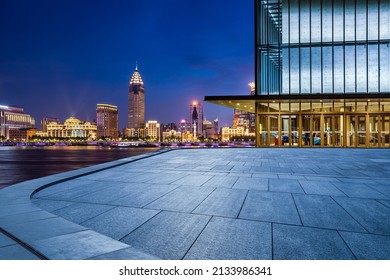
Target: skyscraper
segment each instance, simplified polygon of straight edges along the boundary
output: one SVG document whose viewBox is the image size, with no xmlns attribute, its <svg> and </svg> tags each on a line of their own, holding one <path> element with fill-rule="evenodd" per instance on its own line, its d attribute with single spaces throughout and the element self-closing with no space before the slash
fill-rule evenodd
<svg viewBox="0 0 390 280">
<path fill-rule="evenodd" d="M 193 101 L 190 105 L 190 116 L 191 134 L 192 132 L 194 136 L 201 136 L 203 133 L 203 111 L 201 102 L 195 101 Z"/>
<path fill-rule="evenodd" d="M 144 88 L 144 84 L 143 82 L 137 66 L 136 66 L 135 70 L 130 80 L 128 91 L 128 129 L 135 129 L 135 134 L 138 135 L 138 129 L 145 127 L 145 107 Z"/>
<path fill-rule="evenodd" d="M 304 0 L 287 1 L 281 0 L 255 0 L 255 40 L 256 44 L 255 59 L 255 87 L 253 96 L 206 96 L 204 100 L 234 108 L 243 109 L 256 114 L 256 146 L 308 147 L 312 146 L 331 147 L 390 147 L 390 0 L 350 0 L 338 1 Z"/>
<path fill-rule="evenodd" d="M 100 137 L 109 137 L 114 138 L 118 137 L 118 111 L 117 106 L 115 106 L 107 104 L 97 104 L 97 136 Z"/>
</svg>

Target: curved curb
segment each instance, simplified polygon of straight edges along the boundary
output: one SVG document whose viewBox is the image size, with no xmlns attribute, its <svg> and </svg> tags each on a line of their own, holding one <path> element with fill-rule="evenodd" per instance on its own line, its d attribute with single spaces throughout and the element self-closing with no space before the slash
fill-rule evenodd
<svg viewBox="0 0 390 280">
<path fill-rule="evenodd" d="M 174 150 L 172 149 L 164 149 L 144 154 L 95 165 L 27 181 L 15 184 L 0 190 L 0 226 L 3 230 L 3 235 L 7 236 L 25 249 L 39 258 L 43 255 L 49 259 L 129 259 L 159 259 L 158 257 L 147 254 L 126 244 L 69 221 L 61 217 L 43 210 L 34 204 L 31 199 L 40 191 L 54 185 L 95 173 L 162 154 Z M 6 250 L 8 247 L 1 247 Z M 22 255 L 19 258 L 24 259 Z"/>
</svg>

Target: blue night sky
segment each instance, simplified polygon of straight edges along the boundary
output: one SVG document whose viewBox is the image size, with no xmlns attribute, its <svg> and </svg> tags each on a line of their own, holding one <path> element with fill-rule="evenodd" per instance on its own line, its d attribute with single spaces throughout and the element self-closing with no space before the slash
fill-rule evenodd
<svg viewBox="0 0 390 280">
<path fill-rule="evenodd" d="M 119 108 L 120 130 L 127 124 L 127 94 L 129 80 L 135 68 L 136 60 L 145 85 L 145 120 L 157 120 L 161 123 L 176 122 L 189 118 L 189 104 L 194 99 L 202 100 L 207 95 L 248 95 L 250 91 L 248 83 L 254 80 L 254 47 L 253 0 L 171 0 L 115 1 L 23 0 L 0 0 L 0 104 L 22 107 L 36 119 L 36 126 L 40 129 L 40 121 L 44 116 L 58 117 L 62 122 L 72 114 L 82 120 L 90 121 L 96 119 L 96 103 L 116 104 Z M 204 116 L 211 121 L 218 116 L 221 125 L 231 125 L 233 110 L 210 104 L 204 104 Z"/>
</svg>

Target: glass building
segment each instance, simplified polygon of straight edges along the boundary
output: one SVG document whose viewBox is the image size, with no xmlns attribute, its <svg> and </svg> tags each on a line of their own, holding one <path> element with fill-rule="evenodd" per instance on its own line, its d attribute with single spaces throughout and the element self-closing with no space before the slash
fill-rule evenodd
<svg viewBox="0 0 390 280">
<path fill-rule="evenodd" d="M 235 108 L 246 109 L 256 113 L 257 146 L 275 146 L 366 147 L 390 147 L 389 131 L 390 119 L 390 0 L 259 0 L 255 0 L 255 36 L 256 94 L 250 97 L 238 96 L 216 96 L 204 97 L 207 101 Z"/>
</svg>

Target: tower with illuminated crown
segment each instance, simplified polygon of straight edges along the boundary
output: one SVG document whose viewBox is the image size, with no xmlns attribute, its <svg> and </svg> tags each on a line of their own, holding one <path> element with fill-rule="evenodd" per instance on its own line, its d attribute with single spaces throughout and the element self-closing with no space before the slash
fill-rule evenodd
<svg viewBox="0 0 390 280">
<path fill-rule="evenodd" d="M 136 64 L 135 70 L 130 80 L 128 91 L 128 129 L 134 129 L 135 135 L 138 135 L 138 130 L 145 128 L 145 107 L 144 88 L 144 84 L 141 77 Z"/>
<path fill-rule="evenodd" d="M 201 136 L 203 133 L 203 111 L 201 102 L 197 101 L 193 101 L 190 105 L 190 118 L 191 132 L 193 133 L 194 137 Z"/>
</svg>

